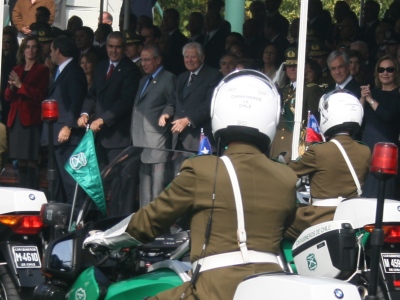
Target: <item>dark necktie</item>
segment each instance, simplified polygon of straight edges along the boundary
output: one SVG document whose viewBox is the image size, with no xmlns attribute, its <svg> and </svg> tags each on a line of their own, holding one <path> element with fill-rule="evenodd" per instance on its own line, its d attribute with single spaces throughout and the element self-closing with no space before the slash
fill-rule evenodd
<svg viewBox="0 0 400 300">
<path fill-rule="evenodd" d="M 106 76 L 106 80 L 108 80 L 111 75 L 112 74 L 115 67 L 114 64 L 110 64 L 110 66 Z"/>
<path fill-rule="evenodd" d="M 142 96 L 145 91 L 153 79 L 152 75 L 150 75 L 144 86 L 142 90 L 141 95 Z"/>
<path fill-rule="evenodd" d="M 195 73 L 191 73 L 188 84 L 190 86 L 194 80 L 196 76 L 196 74 Z"/>
</svg>

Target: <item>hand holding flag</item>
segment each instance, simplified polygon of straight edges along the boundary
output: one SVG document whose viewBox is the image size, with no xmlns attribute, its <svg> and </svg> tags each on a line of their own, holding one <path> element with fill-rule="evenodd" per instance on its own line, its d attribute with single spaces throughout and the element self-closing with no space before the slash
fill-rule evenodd
<svg viewBox="0 0 400 300">
<path fill-rule="evenodd" d="M 93 130 L 88 130 L 64 167 L 66 170 L 93 200 L 103 215 L 106 215 L 106 206 L 104 192 L 99 168 L 95 148 Z"/>
</svg>

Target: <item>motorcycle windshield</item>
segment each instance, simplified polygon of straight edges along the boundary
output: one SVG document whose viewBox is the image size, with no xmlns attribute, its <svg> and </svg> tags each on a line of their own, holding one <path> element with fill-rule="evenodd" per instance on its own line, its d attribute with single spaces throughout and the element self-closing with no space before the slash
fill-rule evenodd
<svg viewBox="0 0 400 300">
<path fill-rule="evenodd" d="M 164 150 L 148 148 L 132 147 L 127 148 L 107 166 L 101 170 L 103 185 L 107 208 L 107 217 L 127 215 L 136 211 L 142 206 L 156 197 L 177 175 L 184 160 L 197 155 L 197 153 L 173 150 Z M 154 190 L 154 183 L 158 184 Z M 153 186 L 152 192 L 150 186 Z"/>
</svg>

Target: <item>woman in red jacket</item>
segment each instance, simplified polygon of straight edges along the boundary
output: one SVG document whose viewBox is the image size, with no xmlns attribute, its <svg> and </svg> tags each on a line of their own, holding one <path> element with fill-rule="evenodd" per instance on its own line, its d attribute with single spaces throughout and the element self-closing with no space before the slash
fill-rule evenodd
<svg viewBox="0 0 400 300">
<path fill-rule="evenodd" d="M 41 104 L 47 94 L 49 83 L 49 69 L 43 64 L 39 63 L 41 55 L 41 50 L 40 45 L 36 37 L 28 36 L 22 42 L 17 55 L 17 60 L 18 64 L 9 75 L 9 84 L 5 92 L 5 99 L 10 102 L 10 111 L 8 116 L 7 127 L 9 127 L 9 153 L 10 157 L 18 160 L 19 180 L 20 187 L 25 187 L 37 189 L 39 188 L 38 164 L 41 132 Z"/>
</svg>

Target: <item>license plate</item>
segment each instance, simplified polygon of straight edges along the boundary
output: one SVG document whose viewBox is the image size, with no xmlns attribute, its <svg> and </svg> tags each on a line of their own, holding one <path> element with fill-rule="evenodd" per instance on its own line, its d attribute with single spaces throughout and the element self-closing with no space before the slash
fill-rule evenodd
<svg viewBox="0 0 400 300">
<path fill-rule="evenodd" d="M 398 253 L 381 253 L 382 261 L 385 272 L 386 273 L 400 273 L 400 254 Z"/>
<path fill-rule="evenodd" d="M 16 268 L 40 268 L 41 266 L 40 258 L 38 250 L 39 249 L 35 246 L 13 246 L 12 249 Z"/>
</svg>

